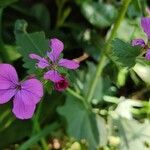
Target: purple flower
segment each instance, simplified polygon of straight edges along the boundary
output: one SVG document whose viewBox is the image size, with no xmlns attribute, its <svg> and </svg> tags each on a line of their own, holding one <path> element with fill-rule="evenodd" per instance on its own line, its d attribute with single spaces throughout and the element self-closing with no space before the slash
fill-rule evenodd
<svg viewBox="0 0 150 150">
<path fill-rule="evenodd" d="M 51 49 L 50 53 L 48 50 L 47 54 L 48 58 L 43 58 L 35 54 L 31 54 L 28 56 L 32 59 L 34 59 L 38 60 L 37 66 L 42 69 L 47 68 L 48 70 L 44 75 L 44 79 L 50 80 L 54 82 L 58 82 L 62 80 L 63 80 L 62 76 L 61 76 L 57 70 L 58 70 L 58 67 L 63 67 L 69 69 L 77 69 L 79 67 L 79 63 L 73 60 L 71 60 L 60 58 L 60 55 L 64 48 L 64 44 L 58 39 L 54 38 L 55 39 L 51 39 L 49 43 L 49 46 Z"/>
<path fill-rule="evenodd" d="M 150 56 L 149 52 L 150 54 L 148 47 L 147 43 L 146 45 L 143 39 L 135 39 L 133 40 L 132 41 L 132 46 L 140 46 L 147 50 L 145 57 L 147 60 L 150 60 L 149 54 Z M 150 18 L 142 18 L 141 21 L 141 26 L 143 30 L 146 34 L 149 42 L 150 38 Z"/>
<path fill-rule="evenodd" d="M 62 76 L 63 79 L 58 82 L 55 82 L 54 86 L 55 90 L 59 91 L 63 91 L 67 88 L 69 84 L 67 80 L 63 77 Z"/>
<path fill-rule="evenodd" d="M 146 54 L 145 57 L 147 60 L 150 60 L 150 49 L 148 49 Z"/>
<path fill-rule="evenodd" d="M 150 18 L 145 18 L 147 17 L 141 19 L 141 26 L 143 30 L 146 34 L 149 40 L 150 38 Z"/>
<path fill-rule="evenodd" d="M 133 39 L 132 42 L 132 46 L 138 46 L 145 47 L 145 43 L 143 39 Z"/>
<path fill-rule="evenodd" d="M 6 64 L 0 64 L 0 104 L 3 104 L 7 102 L 11 99 L 13 99 L 13 109 L 12 111 L 17 118 L 22 119 L 28 119 L 32 117 L 36 107 L 36 104 L 40 101 L 42 96 L 43 96 L 43 87 L 40 81 L 36 79 L 30 79 L 20 82 L 19 81 L 17 73 L 15 69 L 12 65 Z"/>
</svg>

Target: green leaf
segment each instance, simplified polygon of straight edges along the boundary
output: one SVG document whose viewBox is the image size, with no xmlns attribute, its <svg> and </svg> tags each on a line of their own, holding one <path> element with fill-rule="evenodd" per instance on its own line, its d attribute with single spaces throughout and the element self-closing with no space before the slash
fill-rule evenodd
<svg viewBox="0 0 150 150">
<path fill-rule="evenodd" d="M 45 56 L 46 55 L 46 51 L 49 49 L 48 46 L 48 41 L 45 37 L 45 36 L 44 32 L 37 32 L 28 34 L 26 31 L 27 23 L 23 20 L 17 20 L 15 26 L 15 31 L 16 43 L 19 47 L 19 52 L 23 57 L 23 61 L 25 62 L 24 67 L 28 69 L 29 69 L 29 73 L 34 73 L 36 69 L 35 66 L 35 61 L 29 58 L 29 54 L 34 53 L 41 56 Z"/>
<path fill-rule="evenodd" d="M 0 7 L 5 7 L 12 4 L 13 3 L 19 1 L 17 0 L 0 0 Z"/>
<path fill-rule="evenodd" d="M 117 14 L 117 10 L 113 6 L 109 4 L 105 4 L 100 2 L 83 2 L 81 6 L 81 10 L 83 14 L 89 22 L 93 25 L 97 27 L 107 27 L 111 25 L 112 25 L 112 24 L 116 18 Z"/>
<path fill-rule="evenodd" d="M 134 46 L 134 47 L 130 45 L 132 44 L 126 43 L 123 41 L 119 39 L 115 39 L 112 43 L 112 55 L 117 64 L 119 64 L 121 66 L 130 68 L 134 66 L 136 62 L 136 58 L 141 52 L 141 47 Z"/>
<path fill-rule="evenodd" d="M 85 139 L 89 145 L 89 149 L 95 149 L 100 145 L 105 145 L 107 140 L 107 134 L 104 120 L 99 116 L 97 116 L 93 113 L 85 108 L 83 104 L 75 98 L 71 96 L 67 96 L 69 97 L 66 100 L 66 104 L 65 102 L 64 106 L 58 107 L 58 113 L 64 117 L 66 117 L 65 118 L 67 122 L 67 132 L 70 137 L 73 137 L 77 139 L 78 140 Z"/>
</svg>

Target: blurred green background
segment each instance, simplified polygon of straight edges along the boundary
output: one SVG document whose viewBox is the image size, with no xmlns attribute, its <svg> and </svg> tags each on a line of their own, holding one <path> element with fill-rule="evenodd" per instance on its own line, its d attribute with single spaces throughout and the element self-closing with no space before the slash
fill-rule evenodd
<svg viewBox="0 0 150 150">
<path fill-rule="evenodd" d="M 77 98 L 71 95 L 72 91 L 66 91 L 61 93 L 53 91 L 50 84 L 45 86 L 45 93 L 38 118 L 39 123 L 38 128 L 35 123 L 36 114 L 32 120 L 18 120 L 11 114 L 11 102 L 4 105 L 0 105 L 0 150 L 29 150 L 53 149 L 72 150 L 84 150 L 88 149 L 93 150 L 97 149 L 102 150 L 150 150 L 150 125 L 149 121 L 150 117 L 150 62 L 141 59 L 137 60 L 135 65 L 130 69 L 118 66 L 110 57 L 106 62 L 103 72 L 99 80 L 91 102 L 92 111 L 86 110 Z M 109 37 L 113 25 L 116 21 L 123 3 L 121 0 L 0 0 L 0 63 L 10 63 L 15 66 L 19 75 L 22 79 L 29 73 L 24 63 L 22 52 L 24 49 L 24 45 L 28 45 L 24 39 L 18 39 L 14 32 L 20 28 L 15 26 L 15 22 L 23 19 L 28 24 L 27 29 L 28 34 L 41 31 L 45 33 L 46 38 L 51 38 L 56 37 L 63 41 L 65 45 L 64 56 L 71 59 L 78 58 L 86 54 L 87 58 L 81 62 L 80 68 L 75 72 L 70 72 L 70 85 L 75 93 L 85 96 L 87 95 L 97 66 L 99 57 L 101 57 L 105 42 Z M 117 31 L 116 37 L 126 42 L 130 43 L 133 38 L 142 38 L 146 40 L 146 36 L 140 26 L 140 20 L 142 16 L 150 17 L 150 1 L 142 0 L 132 0 L 129 5 L 126 14 Z M 39 32 L 38 36 L 43 36 Z M 24 44 L 20 45 L 20 40 Z M 21 52 L 19 49 L 21 46 Z"/>
</svg>

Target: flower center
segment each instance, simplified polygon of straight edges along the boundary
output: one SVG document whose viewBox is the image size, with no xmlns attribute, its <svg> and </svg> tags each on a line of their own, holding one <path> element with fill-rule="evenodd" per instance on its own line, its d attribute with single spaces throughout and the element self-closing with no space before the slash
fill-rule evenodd
<svg viewBox="0 0 150 150">
<path fill-rule="evenodd" d="M 21 88 L 21 84 L 17 84 L 19 85 L 16 85 L 16 90 L 18 90 L 16 91 L 21 90 L 22 86 Z"/>
<path fill-rule="evenodd" d="M 144 49 L 147 50 L 149 48 L 148 44 L 146 45 L 145 43 Z"/>
<path fill-rule="evenodd" d="M 64 81 L 60 81 L 59 84 L 60 87 L 64 87 L 66 85 Z"/>
<path fill-rule="evenodd" d="M 57 68 L 57 64 L 53 64 L 55 63 L 51 64 L 50 68 L 53 70 L 56 70 Z"/>
</svg>

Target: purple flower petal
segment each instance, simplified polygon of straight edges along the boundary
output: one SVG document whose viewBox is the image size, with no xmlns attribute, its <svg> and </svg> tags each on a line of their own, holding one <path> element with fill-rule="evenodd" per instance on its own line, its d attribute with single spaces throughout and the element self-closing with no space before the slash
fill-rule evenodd
<svg viewBox="0 0 150 150">
<path fill-rule="evenodd" d="M 2 104 L 6 103 L 15 95 L 16 91 L 15 89 L 0 89 L 0 104 Z"/>
<path fill-rule="evenodd" d="M 3 84 L 4 88 L 5 86 L 4 90 L 7 86 L 8 89 L 9 85 L 11 87 L 17 84 L 18 84 L 18 77 L 17 73 L 15 69 L 12 65 L 6 64 L 0 64 L 0 76 L 1 88 Z"/>
<path fill-rule="evenodd" d="M 69 69 L 77 69 L 79 67 L 79 63 L 73 60 L 64 59 L 60 59 L 58 63 L 60 64 L 58 65 Z"/>
<path fill-rule="evenodd" d="M 44 74 L 44 79 L 50 80 L 54 82 L 58 82 L 62 80 L 63 80 L 63 79 L 60 74 L 56 71 L 55 70 L 51 70 L 47 72 Z"/>
<path fill-rule="evenodd" d="M 37 66 L 42 69 L 44 69 L 44 68 L 49 66 L 49 65 L 48 61 L 44 58 L 40 57 L 40 56 L 35 54 L 31 54 L 28 56 L 32 59 L 38 60 Z"/>
<path fill-rule="evenodd" d="M 132 42 L 132 46 L 138 46 L 145 47 L 145 43 L 143 39 L 133 39 Z"/>
<path fill-rule="evenodd" d="M 15 87 L 18 83 L 18 78 L 17 73 L 15 69 L 12 65 L 6 64 L 0 64 L 0 104 L 2 104 L 7 102 L 15 95 L 16 89 L 15 91 Z"/>
<path fill-rule="evenodd" d="M 42 58 L 37 64 L 38 67 L 43 69 L 49 66 L 49 65 L 48 61 L 44 58 Z"/>
<path fill-rule="evenodd" d="M 150 61 L 150 49 L 148 49 L 146 54 L 145 57 L 146 59 Z"/>
<path fill-rule="evenodd" d="M 32 59 L 39 60 L 39 62 L 42 58 L 42 57 L 36 54 L 32 53 L 33 54 L 29 54 L 29 57 Z"/>
<path fill-rule="evenodd" d="M 28 119 L 32 118 L 33 115 L 36 107 L 36 105 L 26 105 L 22 100 L 22 95 L 19 91 L 15 96 L 13 103 L 13 109 L 12 111 L 17 118 L 22 119 Z"/>
<path fill-rule="evenodd" d="M 147 35 L 150 40 L 150 18 L 142 18 L 141 21 L 141 25 L 143 29 L 143 30 Z"/>
<path fill-rule="evenodd" d="M 43 88 L 42 84 L 39 80 L 35 79 L 31 79 L 27 80 L 22 83 L 21 84 L 21 90 L 19 91 L 18 92 L 20 96 L 20 100 L 21 100 L 25 103 L 23 104 L 30 105 L 34 105 L 38 103 L 41 99 L 41 98 L 43 95 Z"/>
<path fill-rule="evenodd" d="M 55 39 L 51 39 L 49 43 L 49 45 L 52 51 L 47 53 L 48 56 L 52 62 L 57 61 L 58 57 L 59 59 L 60 54 L 63 50 L 64 49 L 64 45 L 63 42 L 58 39 L 54 38 Z"/>
</svg>

